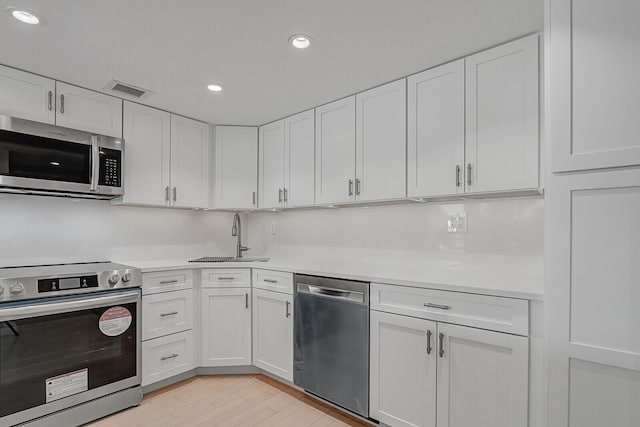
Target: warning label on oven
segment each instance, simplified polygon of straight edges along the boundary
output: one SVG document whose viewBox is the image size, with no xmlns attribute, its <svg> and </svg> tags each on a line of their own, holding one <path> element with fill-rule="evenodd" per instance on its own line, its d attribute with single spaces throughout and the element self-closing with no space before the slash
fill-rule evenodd
<svg viewBox="0 0 640 427">
<path fill-rule="evenodd" d="M 84 369 L 72 372 L 49 378 L 45 380 L 46 388 L 46 403 L 50 402 L 83 392 L 88 390 L 88 369 Z"/>
<path fill-rule="evenodd" d="M 118 306 L 107 309 L 102 315 L 99 320 L 99 329 L 104 335 L 114 337 L 122 334 L 128 329 L 132 322 L 132 316 L 129 310 L 121 306 Z"/>
</svg>

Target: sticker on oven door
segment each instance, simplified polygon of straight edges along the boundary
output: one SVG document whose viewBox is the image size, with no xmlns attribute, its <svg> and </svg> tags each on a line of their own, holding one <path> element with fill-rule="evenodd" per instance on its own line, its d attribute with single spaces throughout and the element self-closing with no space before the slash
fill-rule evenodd
<svg viewBox="0 0 640 427">
<path fill-rule="evenodd" d="M 73 395 L 83 392 L 88 390 L 88 369 L 84 369 L 45 379 L 46 391 L 46 403 L 47 403 Z"/>
<path fill-rule="evenodd" d="M 128 329 L 132 322 L 132 316 L 129 310 L 121 306 L 117 306 L 107 309 L 101 316 L 99 320 L 99 328 L 102 333 L 107 336 L 114 337 L 123 334 Z"/>
</svg>

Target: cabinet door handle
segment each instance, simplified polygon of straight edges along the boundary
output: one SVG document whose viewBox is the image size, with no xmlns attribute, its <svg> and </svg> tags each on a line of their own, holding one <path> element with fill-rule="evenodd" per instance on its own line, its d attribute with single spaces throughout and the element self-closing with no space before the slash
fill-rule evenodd
<svg viewBox="0 0 640 427">
<path fill-rule="evenodd" d="M 432 349 L 431 340 L 432 334 L 431 330 L 427 330 L 427 346 L 426 351 L 428 355 L 431 354 Z"/>
<path fill-rule="evenodd" d="M 467 166 L 467 185 L 471 185 L 472 183 L 471 172 L 472 174 L 472 167 L 471 163 L 468 163 Z"/>
<path fill-rule="evenodd" d="M 355 192 L 356 196 L 359 195 L 360 195 L 360 186 L 361 182 L 359 178 L 356 178 L 355 183 Z"/>
<path fill-rule="evenodd" d="M 456 165 L 456 187 L 460 187 L 461 182 L 460 181 L 460 165 Z"/>
<path fill-rule="evenodd" d="M 161 357 L 161 361 L 163 361 L 175 358 L 179 356 L 178 354 L 174 353 L 168 356 L 163 356 Z"/>
<path fill-rule="evenodd" d="M 286 301 L 285 306 L 285 314 L 286 318 L 289 318 L 291 316 L 290 309 L 290 304 L 292 304 L 288 301 Z"/>
<path fill-rule="evenodd" d="M 248 309 L 249 307 L 249 303 L 248 301 L 249 297 L 248 293 L 245 293 L 245 308 Z"/>
<path fill-rule="evenodd" d="M 348 194 L 349 196 L 353 196 L 353 181 L 354 180 L 350 179 L 348 181 Z"/>
<path fill-rule="evenodd" d="M 163 281 L 160 281 L 160 284 L 173 284 L 178 283 L 178 280 L 167 280 Z"/>
<path fill-rule="evenodd" d="M 439 333 L 439 357 L 444 357 L 444 335 L 443 333 Z"/>
<path fill-rule="evenodd" d="M 288 192 L 287 188 L 284 188 L 284 201 L 285 203 L 288 202 Z"/>
<path fill-rule="evenodd" d="M 435 304 L 431 303 L 425 303 L 424 306 L 430 308 L 435 308 L 444 310 L 448 310 L 452 308 L 451 307 L 446 305 Z"/>
<path fill-rule="evenodd" d="M 61 94 L 60 98 L 61 102 L 61 106 L 60 111 L 61 114 L 64 114 L 65 104 L 65 99 L 64 94 Z"/>
<path fill-rule="evenodd" d="M 272 284 L 278 283 L 278 281 L 273 279 L 263 279 L 264 282 L 269 283 L 274 283 Z"/>
<path fill-rule="evenodd" d="M 254 190 L 252 193 L 252 205 L 255 206 L 256 204 L 256 193 Z"/>
<path fill-rule="evenodd" d="M 176 311 L 170 311 L 172 312 L 160 313 L 160 317 L 165 317 L 175 315 L 179 313 Z"/>
<path fill-rule="evenodd" d="M 173 187 L 173 201 L 176 202 L 177 200 L 177 187 Z"/>
<path fill-rule="evenodd" d="M 278 191 L 278 202 L 281 203 L 282 203 L 283 199 L 283 193 L 282 189 L 279 188 Z"/>
<path fill-rule="evenodd" d="M 165 201 L 169 202 L 169 186 L 166 186 L 165 189 Z"/>
<path fill-rule="evenodd" d="M 48 94 L 48 110 L 50 110 L 51 111 L 53 107 L 52 106 L 52 98 L 53 94 L 52 91 L 49 91 Z"/>
</svg>

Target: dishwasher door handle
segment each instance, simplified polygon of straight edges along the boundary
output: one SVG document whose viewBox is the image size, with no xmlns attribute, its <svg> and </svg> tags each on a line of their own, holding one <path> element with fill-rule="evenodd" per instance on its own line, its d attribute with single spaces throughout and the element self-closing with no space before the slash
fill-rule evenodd
<svg viewBox="0 0 640 427">
<path fill-rule="evenodd" d="M 297 283 L 297 289 L 298 293 L 308 294 L 316 296 L 334 299 L 363 303 L 365 303 L 365 293 L 363 292 L 332 288 L 306 284 L 302 283 Z"/>
</svg>

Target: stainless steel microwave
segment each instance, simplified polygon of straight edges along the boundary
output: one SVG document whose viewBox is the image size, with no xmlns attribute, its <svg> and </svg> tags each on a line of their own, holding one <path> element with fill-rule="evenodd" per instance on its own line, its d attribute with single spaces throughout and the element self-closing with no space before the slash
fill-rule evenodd
<svg viewBox="0 0 640 427">
<path fill-rule="evenodd" d="M 110 199 L 122 195 L 124 187 L 123 166 L 124 141 L 121 139 L 0 115 L 0 192 L 102 199 Z"/>
</svg>

